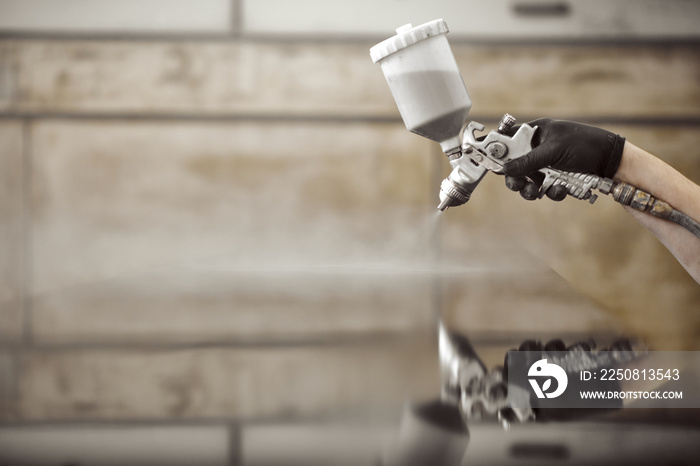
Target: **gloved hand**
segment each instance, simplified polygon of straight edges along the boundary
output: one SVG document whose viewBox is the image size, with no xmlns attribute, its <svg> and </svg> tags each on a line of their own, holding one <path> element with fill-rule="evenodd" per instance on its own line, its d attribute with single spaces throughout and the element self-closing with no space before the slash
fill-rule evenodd
<svg viewBox="0 0 700 466">
<path fill-rule="evenodd" d="M 538 126 L 532 141 L 533 151 L 504 165 L 504 173 L 506 177 L 506 186 L 513 191 L 519 191 L 526 200 L 533 200 L 537 198 L 544 176 L 536 170 L 546 167 L 572 172 L 593 174 L 611 179 L 619 167 L 626 138 L 599 128 L 570 121 L 543 118 L 527 123 L 531 126 Z M 566 188 L 562 186 L 553 186 L 546 193 L 549 198 L 559 201 L 565 198 L 567 194 Z M 531 178 L 529 182 L 525 177 Z"/>
</svg>

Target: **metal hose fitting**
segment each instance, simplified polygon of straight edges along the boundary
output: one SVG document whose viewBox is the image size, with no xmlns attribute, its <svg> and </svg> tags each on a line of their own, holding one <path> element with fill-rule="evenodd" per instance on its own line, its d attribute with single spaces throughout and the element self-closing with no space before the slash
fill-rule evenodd
<svg viewBox="0 0 700 466">
<path fill-rule="evenodd" d="M 612 193 L 614 200 L 621 204 L 642 212 L 646 212 L 658 218 L 668 220 L 677 224 L 689 231 L 700 239 L 700 224 L 689 216 L 675 209 L 666 202 L 655 198 L 648 193 L 629 184 L 618 182 L 613 188 Z"/>
<path fill-rule="evenodd" d="M 668 219 L 674 209 L 667 203 L 661 200 L 655 198 L 648 193 L 631 185 L 620 182 L 614 186 L 612 193 L 614 200 L 621 204 L 642 212 L 647 212 L 656 217 L 664 219 Z"/>
</svg>

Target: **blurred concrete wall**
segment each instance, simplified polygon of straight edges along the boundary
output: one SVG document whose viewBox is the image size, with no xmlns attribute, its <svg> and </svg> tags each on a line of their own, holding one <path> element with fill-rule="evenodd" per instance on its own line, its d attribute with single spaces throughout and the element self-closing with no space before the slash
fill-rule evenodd
<svg viewBox="0 0 700 466">
<path fill-rule="evenodd" d="M 0 247 L 0 418 L 4 421 L 231 418 L 242 420 L 296 418 L 399 404 L 407 397 L 436 391 L 435 341 L 425 336 L 439 310 L 453 327 L 494 348 L 494 364 L 508 347 L 527 337 L 636 335 L 666 350 L 696 347 L 700 330 L 700 290 L 663 247 L 610 200 L 527 203 L 504 188 L 501 178 L 488 176 L 467 206 L 444 213 L 434 234 L 437 187 L 448 166 L 435 144 L 406 132 L 378 67 L 370 62 L 368 48 L 405 22 L 455 17 L 452 44 L 474 104 L 471 118 L 491 126 L 507 111 L 524 121 L 542 116 L 581 120 L 617 131 L 700 182 L 700 52 L 680 13 L 677 28 L 645 29 L 644 14 L 631 16 L 616 2 L 617 13 L 595 22 L 597 10 L 574 7 L 563 26 L 549 18 L 499 21 L 487 12 L 475 24 L 463 20 L 477 2 L 377 2 L 365 3 L 248 1 L 28 2 L 0 1 Z M 436 278 L 429 267 L 439 258 L 446 272 Z M 652 17 L 658 2 L 645 2 Z"/>
</svg>

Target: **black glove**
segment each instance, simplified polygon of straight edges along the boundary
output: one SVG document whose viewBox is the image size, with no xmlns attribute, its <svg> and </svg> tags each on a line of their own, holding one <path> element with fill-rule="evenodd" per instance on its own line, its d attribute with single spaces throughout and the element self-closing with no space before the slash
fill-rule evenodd
<svg viewBox="0 0 700 466">
<path fill-rule="evenodd" d="M 540 186 L 545 177 L 536 170 L 546 167 L 572 172 L 593 174 L 611 179 L 619 167 L 625 142 L 625 138 L 600 128 L 569 121 L 545 118 L 531 121 L 529 125 L 538 127 L 532 141 L 533 151 L 504 165 L 507 187 L 514 191 L 519 191 L 525 199 L 532 200 L 537 198 Z M 554 200 L 562 200 L 568 195 L 564 186 L 554 186 L 547 191 L 547 196 Z M 533 181 L 525 180 L 526 176 Z"/>
</svg>

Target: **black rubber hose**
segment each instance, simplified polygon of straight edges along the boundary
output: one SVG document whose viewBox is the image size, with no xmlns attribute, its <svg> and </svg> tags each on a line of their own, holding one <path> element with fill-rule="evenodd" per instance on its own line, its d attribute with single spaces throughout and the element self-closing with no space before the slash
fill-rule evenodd
<svg viewBox="0 0 700 466">
<path fill-rule="evenodd" d="M 679 211 L 674 209 L 667 219 L 683 227 L 692 233 L 700 239 L 700 224 L 687 215 Z"/>
</svg>

